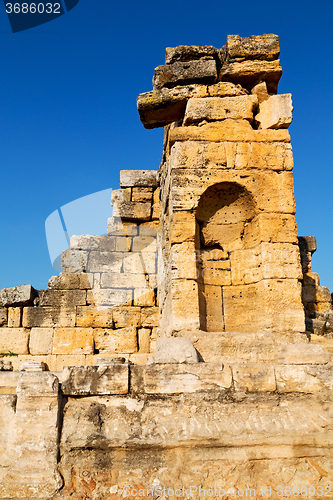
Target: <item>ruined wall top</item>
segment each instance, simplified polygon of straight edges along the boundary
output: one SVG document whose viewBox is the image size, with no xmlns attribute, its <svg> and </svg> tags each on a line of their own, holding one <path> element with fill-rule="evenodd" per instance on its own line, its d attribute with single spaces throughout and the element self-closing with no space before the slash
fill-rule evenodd
<svg viewBox="0 0 333 500">
<path fill-rule="evenodd" d="M 276 94 L 279 80 L 282 74 L 282 70 L 279 59 L 280 48 L 278 36 L 273 34 L 265 34 L 243 38 L 238 35 L 228 35 L 226 44 L 220 49 L 210 46 L 189 46 L 167 47 L 166 52 L 165 64 L 156 68 L 153 79 L 153 91 L 140 94 L 137 101 L 140 118 L 146 129 L 163 126 L 182 119 L 187 101 L 192 97 L 229 97 L 249 94 L 260 94 L 262 99 L 270 94 Z"/>
</svg>

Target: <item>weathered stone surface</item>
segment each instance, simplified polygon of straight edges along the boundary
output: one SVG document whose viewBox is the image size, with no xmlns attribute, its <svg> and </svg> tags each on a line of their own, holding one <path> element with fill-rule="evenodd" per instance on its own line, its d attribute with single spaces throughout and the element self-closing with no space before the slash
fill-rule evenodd
<svg viewBox="0 0 333 500">
<path fill-rule="evenodd" d="M 178 86 L 171 89 L 166 88 L 158 89 L 145 93 L 139 95 L 137 99 L 137 105 L 140 118 L 143 124 L 147 129 L 164 126 L 170 123 L 182 120 L 184 116 L 186 104 L 187 100 L 191 98 L 210 97 L 226 97 L 239 96 L 247 93 L 244 89 L 229 82 L 220 82 L 211 86 L 198 85 Z"/>
<path fill-rule="evenodd" d="M 308 252 L 313 253 L 317 250 L 317 246 L 316 239 L 314 236 L 299 236 L 298 240 L 301 252 Z"/>
<path fill-rule="evenodd" d="M 178 127 L 170 130 L 169 135 L 169 141 L 171 145 L 178 141 L 202 141 L 221 142 L 225 141 L 238 142 L 290 142 L 290 136 L 287 130 L 253 130 L 250 124 L 247 120 L 240 120 L 226 119 L 221 122 L 214 122 L 205 124 L 199 127 L 194 126 Z"/>
<path fill-rule="evenodd" d="M 61 253 L 61 264 L 62 268 L 65 273 L 82 273 L 86 271 L 88 255 L 88 251 L 76 250 L 66 250 Z"/>
<path fill-rule="evenodd" d="M 39 295 L 39 307 L 43 306 L 50 307 L 63 308 L 67 308 L 71 309 L 75 307 L 75 306 L 86 305 L 86 290 L 42 290 Z"/>
<path fill-rule="evenodd" d="M 301 393 L 315 393 L 322 389 L 323 385 L 320 380 L 313 371 L 306 366 L 281 365 L 274 368 L 275 369 L 277 388 L 278 392 L 283 393 L 294 393 L 292 392 Z"/>
<path fill-rule="evenodd" d="M 157 327 L 159 324 L 159 308 L 157 307 L 146 307 L 141 309 L 141 325 L 144 327 Z"/>
<path fill-rule="evenodd" d="M 131 188 L 125 188 L 121 189 L 113 190 L 111 196 L 111 206 L 115 205 L 117 203 L 126 202 L 131 201 Z"/>
<path fill-rule="evenodd" d="M 113 289 L 120 288 L 122 289 L 127 288 L 143 288 L 148 287 L 148 285 L 145 274 L 117 273 L 101 273 L 101 287 L 104 288 L 115 288 Z"/>
<path fill-rule="evenodd" d="M 53 342 L 52 353 L 55 354 L 92 354 L 94 351 L 93 332 L 93 328 L 54 328 Z"/>
<path fill-rule="evenodd" d="M 244 142 L 233 143 L 227 142 L 210 143 L 195 141 L 187 141 L 185 142 L 177 142 L 172 146 L 170 154 L 173 168 L 224 169 L 237 169 L 284 170 L 292 170 L 293 166 L 293 161 L 291 145 L 287 143 L 268 143 L 256 142 L 252 143 Z"/>
<path fill-rule="evenodd" d="M 52 276 L 48 283 L 48 290 L 83 290 L 92 288 L 93 282 L 93 277 L 91 274 L 81 273 L 61 273 L 57 276 Z M 75 236 L 74 236 L 71 238 L 80 238 Z M 80 246 L 80 243 L 77 244 Z"/>
<path fill-rule="evenodd" d="M 113 317 L 116 328 L 123 328 L 129 325 L 136 327 L 141 326 L 141 315 L 139 307 L 113 307 Z"/>
<path fill-rule="evenodd" d="M 158 66 L 155 70 L 153 81 L 153 89 L 159 89 L 163 87 L 174 87 L 178 85 L 185 85 L 193 83 L 200 84 L 211 84 L 216 82 L 217 79 L 216 60 L 197 60 L 184 62 L 177 61 L 173 63 L 162 66 Z"/>
<path fill-rule="evenodd" d="M 152 202 L 153 188 L 151 187 L 133 187 L 132 190 L 132 201 L 135 202 L 147 202 L 151 203 Z"/>
<path fill-rule="evenodd" d="M 150 394 L 167 394 L 194 393 L 200 391 L 217 391 L 230 388 L 232 381 L 231 371 L 229 366 L 224 367 L 223 364 L 212 364 L 199 363 L 190 365 L 180 364 L 166 364 L 158 366 L 151 366 L 142 368 L 142 375 L 145 393 Z"/>
<path fill-rule="evenodd" d="M 22 312 L 22 308 L 16 307 L 9 307 L 8 310 L 8 327 L 13 328 L 18 328 L 22 326 L 21 324 Z"/>
<path fill-rule="evenodd" d="M 198 355 L 191 341 L 186 338 L 171 337 L 169 338 L 157 338 L 156 348 L 152 357 L 151 357 L 149 362 L 158 364 L 173 363 L 179 364 L 180 363 L 198 363 L 199 361 Z"/>
<path fill-rule="evenodd" d="M 138 223 L 133 221 L 129 222 L 130 221 L 124 221 L 119 217 L 113 217 L 109 218 L 108 217 L 107 234 L 109 236 L 134 236 L 138 234 Z"/>
<path fill-rule="evenodd" d="M 133 294 L 132 290 L 124 289 L 95 289 L 92 291 L 87 291 L 87 305 L 104 306 L 109 306 L 130 305 L 133 298 Z"/>
<path fill-rule="evenodd" d="M 129 376 L 129 369 L 127 364 L 114 364 L 109 366 L 95 366 L 73 367 L 66 367 L 63 374 L 63 381 L 61 385 L 62 392 L 66 395 L 76 396 L 91 395 L 101 395 L 124 394 L 128 394 Z"/>
<path fill-rule="evenodd" d="M 30 330 L 23 328 L 10 328 L 4 327 L 0 329 L 0 354 L 7 353 L 10 351 L 16 354 L 28 354 L 28 348 L 29 336 Z"/>
<path fill-rule="evenodd" d="M 114 206 L 113 211 L 113 215 L 116 217 L 120 217 L 125 220 L 128 219 L 132 219 L 149 220 L 151 215 L 151 203 L 124 202 L 119 202 Z"/>
<path fill-rule="evenodd" d="M 275 129 L 288 128 L 292 121 L 292 114 L 293 108 L 292 103 L 291 94 L 282 94 L 280 95 L 273 95 L 259 105 L 259 113 L 255 116 L 255 120 L 259 125 L 258 129 Z"/>
<path fill-rule="evenodd" d="M 131 326 L 126 327 L 128 328 L 123 328 L 115 330 L 98 328 L 95 328 L 93 332 L 94 338 L 95 349 L 97 349 L 100 353 L 105 352 L 116 353 L 132 353 L 137 351 L 137 335 L 136 328 Z"/>
<path fill-rule="evenodd" d="M 157 242 L 155 237 L 149 236 L 141 236 L 141 235 L 133 238 L 133 246 L 132 248 L 133 252 L 146 252 L 155 253 L 157 250 Z"/>
<path fill-rule="evenodd" d="M 52 353 L 53 329 L 51 328 L 32 328 L 31 331 L 29 341 L 29 350 L 30 354 L 35 355 L 43 355 Z"/>
<path fill-rule="evenodd" d="M 124 256 L 123 265 L 123 272 L 131 274 L 156 274 L 156 256 L 155 251 L 150 252 L 145 250 L 152 244 L 154 245 L 154 249 L 156 243 L 152 240 L 145 239 L 144 242 L 146 245 L 140 243 L 140 248 L 144 249 L 144 251 L 134 252 L 128 253 L 128 255 Z M 143 238 L 147 238 L 147 236 L 143 236 Z M 148 238 L 152 238 L 149 235 Z M 137 247 L 137 242 L 135 246 Z"/>
<path fill-rule="evenodd" d="M 253 112 L 255 107 L 258 103 L 257 96 L 251 96 L 228 97 L 222 98 L 218 97 L 198 98 L 189 99 L 186 108 L 183 124 L 186 126 L 193 123 L 199 122 L 203 120 L 213 121 L 218 120 L 223 120 L 227 118 L 232 119 L 245 119 L 252 123 L 253 117 Z M 270 127 L 262 127 L 266 129 Z"/>
<path fill-rule="evenodd" d="M 276 390 L 275 373 L 272 365 L 256 363 L 245 363 L 243 364 L 234 364 L 231 366 L 232 370 L 233 380 L 235 385 L 235 389 L 247 392 L 272 392 Z"/>
<path fill-rule="evenodd" d="M 120 272 L 123 262 L 124 253 L 122 252 L 93 251 L 91 251 L 89 255 L 89 259 L 87 269 L 91 272 Z"/>
<path fill-rule="evenodd" d="M 153 170 L 120 170 L 120 185 L 122 188 L 127 187 L 157 187 L 158 185 L 157 171 Z"/>
<path fill-rule="evenodd" d="M 291 344 L 283 346 L 279 354 L 279 362 L 281 363 L 293 365 L 304 364 L 313 364 L 311 365 L 326 364 L 328 361 L 328 355 L 321 346 L 317 345 L 307 344 Z"/>
<path fill-rule="evenodd" d="M 0 326 L 4 326 L 8 324 L 7 323 L 8 310 L 9 309 L 0 307 Z"/>
<path fill-rule="evenodd" d="M 270 92 L 276 93 L 278 84 L 282 74 L 282 69 L 279 60 L 270 61 L 252 60 L 246 60 L 242 62 L 232 62 L 222 66 L 219 79 L 223 81 L 228 81 L 241 84 L 244 87 L 250 90 L 254 86 L 261 81 L 266 81 L 268 90 Z"/>
<path fill-rule="evenodd" d="M 153 289 L 142 288 L 138 288 L 134 290 L 134 306 L 148 307 L 155 306 L 155 290 Z"/>
<path fill-rule="evenodd" d="M 239 58 L 249 59 L 266 60 L 268 61 L 277 59 L 280 53 L 279 37 L 274 34 L 265 34 L 263 35 L 251 35 L 253 36 L 243 38 L 238 35 L 228 35 L 226 47 L 228 55 L 230 59 L 241 59 Z"/>
<path fill-rule="evenodd" d="M 329 290 L 327 287 L 321 286 L 306 285 L 302 287 L 302 298 L 304 302 L 331 302 L 331 295 Z"/>
<path fill-rule="evenodd" d="M 9 288 L 4 288 L 0 290 L 0 304 L 4 307 L 13 307 L 26 306 L 32 304 L 34 299 L 37 295 L 37 291 L 30 285 L 20 285 L 20 286 Z"/>
<path fill-rule="evenodd" d="M 201 59 L 205 59 L 218 58 L 218 49 L 212 46 L 199 46 L 193 45 L 189 46 L 182 45 L 175 47 L 166 47 L 166 53 L 165 64 L 171 64 L 177 61 L 185 62 L 190 61 Z"/>
<path fill-rule="evenodd" d="M 194 242 L 196 234 L 196 223 L 195 214 L 191 212 L 173 212 L 171 221 L 170 242 L 172 244 L 187 242 Z"/>
<path fill-rule="evenodd" d="M 75 327 L 75 309 L 71 308 L 57 307 L 23 307 L 23 313 L 22 324 L 24 328 L 39 327 L 49 328 L 54 326 L 71 327 Z"/>
<path fill-rule="evenodd" d="M 203 287 L 199 286 L 199 295 L 200 317 L 202 328 L 209 332 L 217 332 L 224 331 L 223 299 L 222 296 L 222 287 L 218 286 L 210 285 L 205 282 L 205 285 Z"/>
<path fill-rule="evenodd" d="M 139 352 L 142 353 L 149 353 L 150 351 L 150 343 L 151 329 L 149 328 L 142 328 L 138 329 L 138 340 Z"/>
<path fill-rule="evenodd" d="M 180 244 L 176 244 L 172 245 L 170 253 L 171 271 L 173 277 L 177 279 L 197 279 L 197 255 L 195 246 L 194 242 L 184 242 Z"/>
<path fill-rule="evenodd" d="M 103 306 L 78 306 L 76 309 L 76 326 L 81 327 L 87 328 L 91 327 L 100 328 L 112 328 L 113 324 L 112 313 L 112 308 Z"/>
<path fill-rule="evenodd" d="M 251 94 L 256 95 L 258 99 L 259 104 L 266 100 L 270 97 L 267 90 L 267 86 L 266 82 L 261 82 L 254 86 L 251 90 Z"/>
</svg>

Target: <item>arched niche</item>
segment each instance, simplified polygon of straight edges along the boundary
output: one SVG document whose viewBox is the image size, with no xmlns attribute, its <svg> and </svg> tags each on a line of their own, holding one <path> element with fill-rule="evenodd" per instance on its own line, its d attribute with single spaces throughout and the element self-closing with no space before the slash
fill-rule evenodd
<svg viewBox="0 0 333 500">
<path fill-rule="evenodd" d="M 197 262 L 199 297 L 200 323 L 201 329 L 207 331 L 224 331 L 223 288 L 232 285 L 231 253 L 243 249 L 247 239 L 251 233 L 251 224 L 257 213 L 255 202 L 251 194 L 243 187 L 237 183 L 223 182 L 209 187 L 201 196 L 196 212 L 196 219 L 199 231 L 199 238 L 197 238 L 197 251 L 198 257 Z"/>
</svg>

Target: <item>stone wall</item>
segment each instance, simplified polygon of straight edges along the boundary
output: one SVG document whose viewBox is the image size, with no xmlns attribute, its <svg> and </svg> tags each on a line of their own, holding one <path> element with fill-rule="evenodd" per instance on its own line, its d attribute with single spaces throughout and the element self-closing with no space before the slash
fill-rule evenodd
<svg viewBox="0 0 333 500">
<path fill-rule="evenodd" d="M 148 496 L 165 500 L 180 498 L 293 498 L 320 498 L 332 495 L 333 355 L 331 295 L 311 268 L 311 257 L 316 248 L 315 237 L 297 237 L 292 171 L 293 163 L 288 127 L 292 118 L 291 95 L 276 95 L 280 72 L 278 36 L 268 35 L 243 38 L 232 35 L 222 49 L 198 46 L 167 48 L 165 65 L 156 67 L 152 91 L 138 96 L 138 110 L 145 128 L 166 127 L 162 162 L 158 171 L 120 171 L 120 189 L 112 192 L 113 217 L 108 221 L 107 236 L 73 236 L 70 249 L 62 254 L 63 273 L 50 279 L 47 290 L 35 290 L 29 285 L 0 290 L 0 352 L 13 355 L 0 360 L 0 498 L 5 500 L 134 499 Z"/>
</svg>

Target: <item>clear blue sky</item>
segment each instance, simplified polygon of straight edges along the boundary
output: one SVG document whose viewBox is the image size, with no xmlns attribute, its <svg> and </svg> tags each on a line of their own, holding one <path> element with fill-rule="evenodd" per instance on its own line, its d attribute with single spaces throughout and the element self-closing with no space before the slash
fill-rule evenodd
<svg viewBox="0 0 333 500">
<path fill-rule="evenodd" d="M 0 117 L 1 211 L 0 288 L 30 283 L 36 288 L 46 288 L 48 279 L 54 272 L 49 259 L 44 226 L 46 218 L 56 209 L 76 199 L 98 191 L 119 186 L 119 169 L 157 169 L 161 160 L 163 129 L 145 130 L 140 122 L 136 107 L 136 98 L 139 93 L 151 90 L 154 67 L 164 63 L 165 47 L 190 44 L 223 46 L 228 34 L 249 35 L 275 32 L 280 38 L 283 73 L 278 93 L 293 93 L 294 121 L 290 127 L 295 163 L 294 174 L 299 234 L 317 236 L 318 250 L 313 259 L 313 270 L 320 273 L 322 284 L 333 290 L 333 272 L 332 251 L 333 243 L 332 220 L 333 161 L 331 152 L 333 104 L 332 89 L 333 72 L 332 49 L 333 0 L 305 0 L 237 2 L 184 0 L 146 1 L 80 0 L 79 4 L 67 14 L 54 21 L 33 29 L 12 34 L 4 6 L 0 3 Z"/>
</svg>

